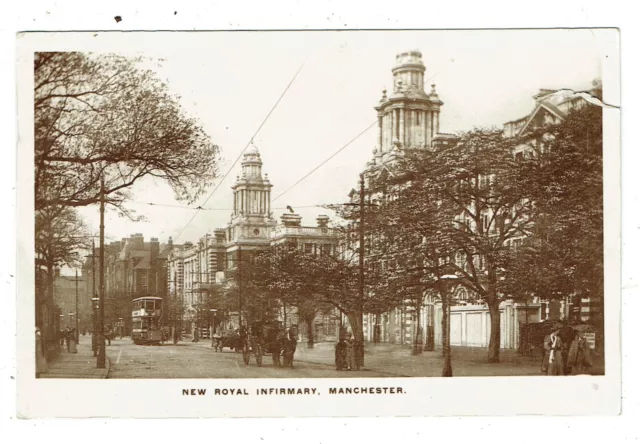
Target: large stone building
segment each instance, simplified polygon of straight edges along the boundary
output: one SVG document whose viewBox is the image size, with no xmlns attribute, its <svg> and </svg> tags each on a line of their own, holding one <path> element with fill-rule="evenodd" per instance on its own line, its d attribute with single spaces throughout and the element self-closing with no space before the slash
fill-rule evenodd
<svg viewBox="0 0 640 444">
<path fill-rule="evenodd" d="M 390 96 L 385 89 L 379 104 L 375 107 L 378 117 L 378 136 L 372 159 L 367 163 L 364 173 L 366 179 L 392 171 L 395 161 L 408 150 L 439 149 L 457 144 L 456 136 L 440 132 L 440 115 L 443 104 L 432 85 L 429 93 L 425 92 L 424 77 L 426 69 L 420 51 L 410 51 L 398 54 L 392 71 L 394 87 Z M 363 322 L 365 339 L 401 344 L 410 344 L 415 337 L 418 324 L 423 328 L 423 342 L 427 342 L 426 333 L 431 327 L 436 344 L 441 340 L 441 328 L 442 310 L 438 302 L 426 296 L 418 321 L 416 312 L 408 305 L 401 304 L 396 308 L 381 315 L 365 314 Z M 566 90 L 541 90 L 534 98 L 534 107 L 530 113 L 504 125 L 504 136 L 509 137 L 521 136 L 529 129 L 548 124 L 558 123 L 565 119 L 568 113 L 587 104 L 592 96 L 588 93 L 577 93 Z M 490 323 L 488 309 L 477 297 L 464 287 L 458 286 L 454 290 L 454 305 L 451 310 L 451 345 L 486 347 L 489 341 Z M 574 308 L 569 301 L 549 301 L 537 299 L 525 303 L 503 302 L 500 307 L 501 348 L 517 348 L 519 341 L 519 323 L 528 323 L 548 319 L 566 319 Z M 583 301 L 580 308 L 582 320 L 588 319 L 589 313 L 595 310 L 593 301 Z M 523 144 L 513 152 L 516 159 L 528 155 L 529 145 Z M 517 248 L 519 239 L 509 240 L 509 245 Z M 386 267 L 393 261 L 382 259 Z M 357 200 L 357 196 L 352 191 L 352 200 Z M 601 86 L 596 82 L 594 91 Z"/>
<path fill-rule="evenodd" d="M 538 93 L 533 96 L 534 104 L 532 111 L 524 116 L 505 123 L 503 129 L 505 137 L 523 137 L 527 140 L 527 133 L 532 130 L 552 124 L 558 124 L 565 120 L 569 113 L 587 106 L 600 98 L 602 86 L 600 79 L 595 79 L 592 83 L 592 87 L 589 91 L 577 92 L 567 89 L 540 89 Z M 602 301 L 601 297 L 583 298 L 568 298 L 558 301 L 535 298 L 533 303 L 540 307 L 539 316 L 541 320 L 561 320 L 570 318 L 585 321 L 593 320 L 594 316 L 602 315 Z M 521 159 L 533 155 L 535 141 L 519 144 L 514 151 L 515 159 Z M 522 239 L 512 239 L 508 245 L 517 247 L 522 243 Z"/>
<path fill-rule="evenodd" d="M 395 161 L 407 150 L 422 150 L 451 145 L 456 142 L 455 136 L 440 132 L 440 113 L 444 104 L 437 94 L 435 84 L 430 85 L 429 93 L 425 91 L 425 68 L 420 51 L 415 50 L 400 53 L 396 57 L 396 65 L 392 68 L 393 88 L 389 95 L 385 89 L 378 104 L 375 108 L 378 119 L 378 130 L 377 145 L 373 151 L 373 158 L 367 163 L 364 175 L 366 184 L 375 176 L 392 171 Z M 402 304 L 396 308 L 381 315 L 365 314 L 363 324 L 365 340 L 371 341 L 376 340 L 398 344 L 410 344 L 415 336 L 417 323 L 416 313 L 409 307 Z M 426 332 L 425 326 L 435 326 L 435 302 L 427 297 L 420 315 L 420 324 Z M 357 195 L 352 192 L 350 196 L 353 201 L 357 200 Z M 383 268 L 388 265 L 388 261 L 383 260 Z"/>
<path fill-rule="evenodd" d="M 233 193 L 233 209 L 226 228 L 218 228 L 200 238 L 196 243 L 187 242 L 182 246 L 171 249 L 167 263 L 167 272 L 169 295 L 173 306 L 177 307 L 177 315 L 184 334 L 206 333 L 212 321 L 209 311 L 216 308 L 211 305 L 211 295 L 217 291 L 236 291 L 238 295 L 237 309 L 224 314 L 228 328 L 238 328 L 244 309 L 242 305 L 250 302 L 251 294 L 245 294 L 240 286 L 242 279 L 238 279 L 238 275 L 243 275 L 250 266 L 251 256 L 274 245 L 293 242 L 307 253 L 335 253 L 337 242 L 337 230 L 328 226 L 329 218 L 323 215 L 318 216 L 316 226 L 302 226 L 302 217 L 292 211 L 281 215 L 280 224 L 274 217 L 271 205 L 271 184 L 267 175 L 262 173 L 262 161 L 258 149 L 253 145 L 244 152 L 241 171 L 232 187 Z M 337 333 L 338 318 L 333 316 L 321 316 L 315 321 L 316 338 L 334 337 Z M 297 319 L 294 310 L 282 315 L 287 324 L 297 324 Z"/>
</svg>

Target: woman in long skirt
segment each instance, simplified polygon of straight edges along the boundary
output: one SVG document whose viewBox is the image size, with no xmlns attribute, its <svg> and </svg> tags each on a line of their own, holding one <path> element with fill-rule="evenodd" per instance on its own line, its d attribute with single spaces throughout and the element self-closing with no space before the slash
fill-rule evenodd
<svg viewBox="0 0 640 444">
<path fill-rule="evenodd" d="M 563 345 L 562 341 L 558 335 L 560 329 L 556 329 L 549 335 L 545 337 L 544 344 L 545 354 L 542 366 L 542 371 L 551 376 L 560 375 L 564 375 L 564 365 L 562 353 L 562 349 Z"/>
<path fill-rule="evenodd" d="M 77 330 L 73 329 L 69 332 L 68 336 L 69 346 L 69 353 L 77 353 L 76 335 L 76 331 Z"/>
</svg>

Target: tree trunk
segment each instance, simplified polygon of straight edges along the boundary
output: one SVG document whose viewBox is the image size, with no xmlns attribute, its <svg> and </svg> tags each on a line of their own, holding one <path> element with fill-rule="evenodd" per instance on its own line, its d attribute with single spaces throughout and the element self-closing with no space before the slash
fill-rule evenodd
<svg viewBox="0 0 640 444">
<path fill-rule="evenodd" d="M 488 302 L 490 318 L 490 338 L 488 352 L 488 363 L 496 363 L 500 362 L 500 344 L 501 340 L 500 329 L 500 316 L 499 301 L 493 300 L 494 301 Z"/>
<path fill-rule="evenodd" d="M 377 344 L 381 342 L 381 336 L 380 313 L 376 313 L 374 330 L 373 339 L 374 344 Z"/>
<path fill-rule="evenodd" d="M 450 344 L 450 318 L 449 295 L 447 290 L 442 296 L 442 305 L 443 309 L 442 322 L 442 334 L 443 352 L 444 362 L 442 376 L 445 377 L 452 377 L 451 351 Z"/>
<path fill-rule="evenodd" d="M 53 319 L 54 314 L 57 316 L 52 307 L 55 307 L 54 294 L 55 265 L 51 262 L 46 264 L 46 276 L 47 274 L 46 286 L 47 296 L 45 305 L 46 319 L 49 321 L 44 321 L 41 329 L 42 339 L 45 349 L 45 358 L 49 360 L 48 351 L 49 344 L 53 342 L 54 346 L 54 354 L 57 355 L 60 351 L 60 347 L 57 332 L 54 328 L 59 319 Z"/>
<path fill-rule="evenodd" d="M 421 316 L 421 312 L 420 308 L 421 304 L 419 300 L 416 306 L 416 329 L 413 346 L 412 354 L 417 355 L 421 354 L 423 350 L 422 348 L 423 344 L 422 335 Z"/>
<path fill-rule="evenodd" d="M 356 370 L 360 370 L 360 367 L 364 367 L 364 337 L 362 325 L 362 318 L 363 314 L 360 310 L 359 312 L 351 312 L 347 314 L 351 326 L 355 341 L 355 348 L 354 352 L 356 357 Z"/>
<path fill-rule="evenodd" d="M 313 331 L 314 325 L 314 317 L 307 316 L 305 320 L 307 325 L 307 342 L 308 348 L 313 348 L 314 346 L 314 335 Z"/>
</svg>

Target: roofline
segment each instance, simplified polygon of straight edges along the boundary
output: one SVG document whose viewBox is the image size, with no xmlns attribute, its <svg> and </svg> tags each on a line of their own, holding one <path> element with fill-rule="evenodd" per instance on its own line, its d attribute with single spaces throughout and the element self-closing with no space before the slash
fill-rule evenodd
<svg viewBox="0 0 640 444">
<path fill-rule="evenodd" d="M 141 300 L 161 300 L 164 298 L 158 297 L 149 296 L 147 297 L 143 297 L 137 298 L 131 301 L 134 302 Z"/>
<path fill-rule="evenodd" d="M 529 125 L 533 118 L 543 106 L 545 109 L 553 114 L 562 120 L 564 120 L 566 116 L 562 116 L 560 115 L 554 110 L 548 106 L 544 103 L 539 103 L 538 105 L 528 118 L 526 123 L 525 124 L 520 130 L 517 135 L 519 136 L 523 134 L 525 130 Z"/>
</svg>

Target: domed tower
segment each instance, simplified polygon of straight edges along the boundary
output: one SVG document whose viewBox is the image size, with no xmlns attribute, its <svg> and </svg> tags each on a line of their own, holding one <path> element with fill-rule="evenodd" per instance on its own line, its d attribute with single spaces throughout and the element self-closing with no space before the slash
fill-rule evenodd
<svg viewBox="0 0 640 444">
<path fill-rule="evenodd" d="M 378 116 L 379 135 L 376 155 L 382 155 L 395 149 L 413 149 L 430 147 L 434 137 L 439 131 L 439 121 L 440 107 L 444 104 L 439 99 L 435 91 L 435 85 L 431 85 L 431 90 L 428 95 L 425 91 L 425 77 L 426 68 L 422 60 L 422 55 L 420 51 L 415 50 L 401 53 L 396 56 L 396 64 L 392 70 L 394 86 L 391 94 L 387 96 L 387 90 L 383 90 L 383 95 L 376 109 Z"/>
<path fill-rule="evenodd" d="M 229 225 L 228 241 L 233 242 L 240 240 L 268 240 L 272 229 L 276 223 L 271 216 L 271 190 L 272 186 L 266 174 L 262 174 L 262 161 L 258 148 L 252 144 L 244 153 L 241 165 L 241 175 L 237 177 L 236 181 L 232 187 L 234 197 L 233 211 Z"/>
</svg>

